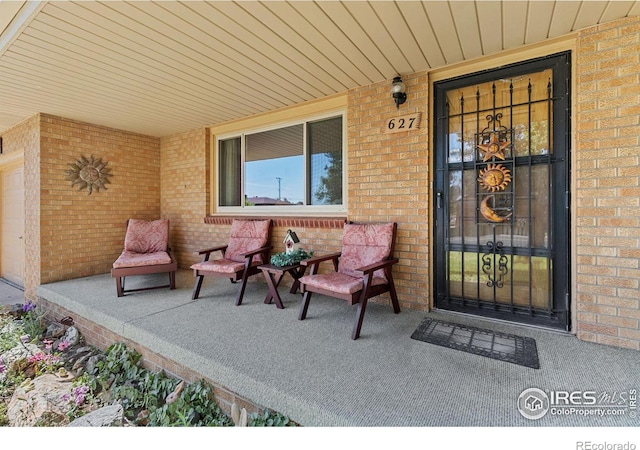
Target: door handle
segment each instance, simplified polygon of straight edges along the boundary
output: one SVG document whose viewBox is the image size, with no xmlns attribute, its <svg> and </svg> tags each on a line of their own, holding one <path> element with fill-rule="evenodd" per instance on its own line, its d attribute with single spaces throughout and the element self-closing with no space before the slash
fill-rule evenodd
<svg viewBox="0 0 640 450">
<path fill-rule="evenodd" d="M 436 205 L 437 209 L 441 209 L 442 207 L 442 199 L 443 195 L 442 191 L 438 191 L 436 194 Z"/>
</svg>

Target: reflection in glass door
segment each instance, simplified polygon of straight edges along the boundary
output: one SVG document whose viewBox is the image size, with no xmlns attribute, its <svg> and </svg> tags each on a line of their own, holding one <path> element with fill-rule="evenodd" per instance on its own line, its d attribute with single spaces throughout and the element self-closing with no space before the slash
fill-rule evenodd
<svg viewBox="0 0 640 450">
<path fill-rule="evenodd" d="M 569 53 L 546 58 L 435 84 L 436 126 L 436 307 L 568 330 L 568 199 Z"/>
</svg>

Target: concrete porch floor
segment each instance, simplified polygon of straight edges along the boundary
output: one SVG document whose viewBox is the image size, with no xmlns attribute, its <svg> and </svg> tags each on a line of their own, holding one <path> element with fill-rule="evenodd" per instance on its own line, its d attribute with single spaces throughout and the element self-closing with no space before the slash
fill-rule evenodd
<svg viewBox="0 0 640 450">
<path fill-rule="evenodd" d="M 200 300 L 190 300 L 194 279 L 191 271 L 182 270 L 178 273 L 176 290 L 165 289 L 132 293 L 120 298 L 116 296 L 115 282 L 108 274 L 47 284 L 37 288 L 39 296 L 193 370 L 262 406 L 278 411 L 306 427 L 483 427 L 487 426 L 514 427 L 548 426 L 559 427 L 638 427 L 640 420 L 628 407 L 623 415 L 547 414 L 537 421 L 525 418 L 518 412 L 517 401 L 524 389 L 536 387 L 544 391 L 592 391 L 598 394 L 616 395 L 640 388 L 640 354 L 636 351 L 609 347 L 580 341 L 572 335 L 439 312 L 428 313 L 406 310 L 395 316 L 390 306 L 369 303 L 360 339 L 352 342 L 350 335 L 355 309 L 338 300 L 316 295 L 312 299 L 306 321 L 297 320 L 300 295 L 281 288 L 284 310 L 263 303 L 267 288 L 264 282 L 249 282 L 242 306 L 233 305 L 237 286 L 224 279 L 205 278 Z M 409 337 L 425 316 L 535 338 L 542 368 L 536 370 L 414 340 Z M 127 279 L 128 287 L 149 281 L 141 276 Z"/>
<path fill-rule="evenodd" d="M 3 305 L 11 305 L 25 302 L 24 301 L 24 292 L 12 283 L 11 283 L 4 279 L 0 279 L 0 307 Z"/>
</svg>

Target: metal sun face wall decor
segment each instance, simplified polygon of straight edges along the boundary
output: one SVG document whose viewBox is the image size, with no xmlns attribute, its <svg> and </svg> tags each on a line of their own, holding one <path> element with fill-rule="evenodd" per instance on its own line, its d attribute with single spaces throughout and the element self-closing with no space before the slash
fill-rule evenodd
<svg viewBox="0 0 640 450">
<path fill-rule="evenodd" d="M 479 186 L 483 192 L 479 192 L 479 211 L 483 218 L 490 223 L 502 223 L 511 219 L 513 208 L 512 194 L 506 191 L 511 188 L 512 177 L 511 170 L 507 167 L 512 167 L 513 161 L 508 152 L 511 148 L 510 138 L 513 132 L 500 124 L 502 113 L 486 116 L 488 124 L 477 136 L 478 162 L 477 160 Z M 495 163 L 496 159 L 504 163 Z"/>
<path fill-rule="evenodd" d="M 68 164 L 68 169 L 64 172 L 67 174 L 66 181 L 71 181 L 71 187 L 78 185 L 78 190 L 87 189 L 90 196 L 93 191 L 99 192 L 100 189 L 107 189 L 106 184 L 110 183 L 109 178 L 112 176 L 111 169 L 107 167 L 108 162 L 103 162 L 101 158 L 96 159 L 92 156 L 88 159 L 82 156 L 72 164 Z"/>
</svg>

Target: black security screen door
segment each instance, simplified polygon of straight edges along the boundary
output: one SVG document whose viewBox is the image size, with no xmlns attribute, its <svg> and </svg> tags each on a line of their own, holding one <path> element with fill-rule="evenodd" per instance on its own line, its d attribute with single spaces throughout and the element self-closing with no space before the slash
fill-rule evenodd
<svg viewBox="0 0 640 450">
<path fill-rule="evenodd" d="M 568 184 L 569 162 L 569 52 L 434 84 L 436 127 L 435 133 L 436 163 L 435 211 L 436 223 L 436 308 L 451 310 L 555 328 L 569 329 L 568 291 L 569 205 Z"/>
</svg>

